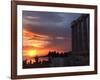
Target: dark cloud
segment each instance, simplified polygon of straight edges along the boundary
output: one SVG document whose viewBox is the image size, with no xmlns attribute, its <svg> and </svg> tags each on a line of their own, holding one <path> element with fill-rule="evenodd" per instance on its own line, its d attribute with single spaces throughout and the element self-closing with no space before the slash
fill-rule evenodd
<svg viewBox="0 0 100 80">
<path fill-rule="evenodd" d="M 68 37 L 70 34 L 70 28 L 68 29 L 65 27 L 61 28 L 63 27 L 58 27 L 58 28 L 54 26 L 51 27 L 51 25 L 48 25 L 48 27 L 46 26 L 37 26 L 31 25 L 27 25 L 25 28 L 30 31 L 36 33 L 44 35 L 46 35 L 54 37 L 58 36 L 59 38 L 59 36 L 62 37 Z"/>
<path fill-rule="evenodd" d="M 55 47 L 60 50 L 60 49 L 65 51 L 66 49 L 67 51 L 71 50 L 71 28 L 70 26 L 72 21 L 78 18 L 81 14 L 75 13 L 69 13 L 53 12 L 41 12 L 27 11 L 23 11 L 23 28 L 25 28 L 30 31 L 34 33 L 39 33 L 37 34 L 45 35 L 51 37 L 53 37 L 53 40 L 51 40 L 51 44 L 50 44 L 47 46 L 45 47 L 49 47 L 53 48 Z"/>
<path fill-rule="evenodd" d="M 55 27 L 69 27 L 70 23 L 74 20 L 80 16 L 80 14 L 76 13 L 64 13 L 58 12 L 60 13 L 56 12 L 41 12 L 27 11 L 23 11 L 23 18 L 27 17 L 25 16 L 39 17 L 39 19 L 30 19 L 32 20 L 28 19 L 28 20 L 33 22 L 34 25 L 34 22 L 38 21 L 40 24 L 41 25 L 46 26 L 51 25 L 51 28 L 54 24 Z"/>
</svg>

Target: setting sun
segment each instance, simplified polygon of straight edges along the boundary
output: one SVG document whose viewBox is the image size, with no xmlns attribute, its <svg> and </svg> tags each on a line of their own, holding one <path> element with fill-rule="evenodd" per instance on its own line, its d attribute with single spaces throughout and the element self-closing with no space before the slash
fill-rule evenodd
<svg viewBox="0 0 100 80">
<path fill-rule="evenodd" d="M 28 54 L 31 58 L 32 57 L 36 56 L 36 50 L 29 50 Z"/>
</svg>

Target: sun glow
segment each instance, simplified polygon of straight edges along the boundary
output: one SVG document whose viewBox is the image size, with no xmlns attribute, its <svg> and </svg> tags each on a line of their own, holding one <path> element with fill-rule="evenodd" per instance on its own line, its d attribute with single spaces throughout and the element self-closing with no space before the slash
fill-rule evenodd
<svg viewBox="0 0 100 80">
<path fill-rule="evenodd" d="M 36 56 L 36 50 L 29 50 L 28 53 L 29 56 L 32 57 Z"/>
</svg>

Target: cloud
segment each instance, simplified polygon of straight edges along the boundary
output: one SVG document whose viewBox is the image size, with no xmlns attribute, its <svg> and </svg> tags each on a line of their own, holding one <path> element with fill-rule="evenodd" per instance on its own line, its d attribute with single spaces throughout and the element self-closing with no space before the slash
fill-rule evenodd
<svg viewBox="0 0 100 80">
<path fill-rule="evenodd" d="M 56 39 L 66 39 L 63 37 L 56 37 Z"/>
<path fill-rule="evenodd" d="M 72 21 L 78 18 L 81 14 L 77 13 L 58 13 L 57 15 L 61 17 L 62 21 L 58 23 L 56 23 L 56 25 L 60 26 L 64 25 L 63 26 L 69 27 L 70 26 Z"/>
<path fill-rule="evenodd" d="M 29 20 L 30 21 L 29 24 L 32 25 L 30 24 L 34 25 L 38 24 L 37 25 L 41 24 L 39 25 L 42 26 L 40 25 L 45 26 L 52 25 L 49 27 L 55 27 L 53 26 L 58 27 L 64 27 L 68 28 L 73 20 L 77 19 L 80 15 L 80 13 L 69 13 L 55 12 L 46 12 L 32 11 L 23 11 L 23 18 L 25 18 Z"/>
<path fill-rule="evenodd" d="M 41 23 L 39 21 L 35 21 L 36 17 L 38 20 L 38 17 L 26 16 L 28 17 L 23 18 L 22 23 L 23 21 L 23 25 L 31 24 L 32 25 L 39 25 Z M 33 19 L 34 19 L 34 20 L 33 21 Z"/>
<path fill-rule="evenodd" d="M 30 16 L 25 16 L 25 19 L 29 19 L 34 20 L 40 19 L 40 17 Z"/>
<path fill-rule="evenodd" d="M 23 30 L 23 46 L 29 46 L 38 47 L 42 48 L 48 45 L 49 43 L 50 45 L 50 41 L 48 41 L 52 39 L 49 37 L 50 36 L 35 34 L 37 33 L 33 33 L 24 29 Z"/>
<path fill-rule="evenodd" d="M 47 54 L 49 50 L 66 51 L 70 51 L 71 49 L 71 28 L 70 26 L 72 21 L 76 19 L 80 16 L 80 13 L 69 13 L 53 12 L 47 12 L 31 11 L 23 11 L 23 19 L 22 17 L 23 21 L 23 46 L 32 46 L 32 49 L 36 49 L 38 53 L 36 54 Z"/>
</svg>

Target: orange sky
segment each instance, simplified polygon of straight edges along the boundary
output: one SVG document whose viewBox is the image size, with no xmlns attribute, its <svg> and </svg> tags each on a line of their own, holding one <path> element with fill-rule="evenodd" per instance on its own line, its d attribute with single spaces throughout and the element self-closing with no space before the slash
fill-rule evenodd
<svg viewBox="0 0 100 80">
<path fill-rule="evenodd" d="M 80 15 L 81 14 L 72 13 L 68 13 L 52 12 L 48 12 L 32 11 L 23 11 L 22 21 L 23 31 L 22 29 L 23 33 L 23 57 L 24 59 L 28 58 L 31 59 L 32 57 L 39 56 L 47 55 L 49 51 L 55 51 L 60 53 L 63 52 L 68 52 L 72 50 L 72 46 L 71 48 L 72 43 L 71 30 L 70 25 L 73 20 L 77 19 Z"/>
<path fill-rule="evenodd" d="M 46 55 L 48 53 L 49 49 L 45 49 L 45 46 L 51 43 L 47 40 L 50 39 L 51 39 L 51 38 L 47 36 L 41 35 L 34 33 L 31 32 L 25 29 L 23 29 L 23 55 L 26 59 L 26 55 L 28 59 L 28 57 L 41 56 Z"/>
<path fill-rule="evenodd" d="M 63 43 L 60 41 L 62 43 L 59 43 L 59 46 L 54 44 L 54 43 L 51 42 L 54 40 L 55 40 L 55 38 L 59 40 L 61 40 L 64 38 L 60 37 L 53 37 L 49 36 L 36 33 L 30 31 L 26 28 L 24 26 L 23 31 L 23 58 L 24 60 L 28 59 L 28 60 L 32 58 L 32 57 L 39 56 L 43 56 L 47 55 L 49 51 L 55 51 L 64 52 L 65 51 L 65 47 L 67 47 L 67 45 L 65 45 L 64 41 Z"/>
</svg>

